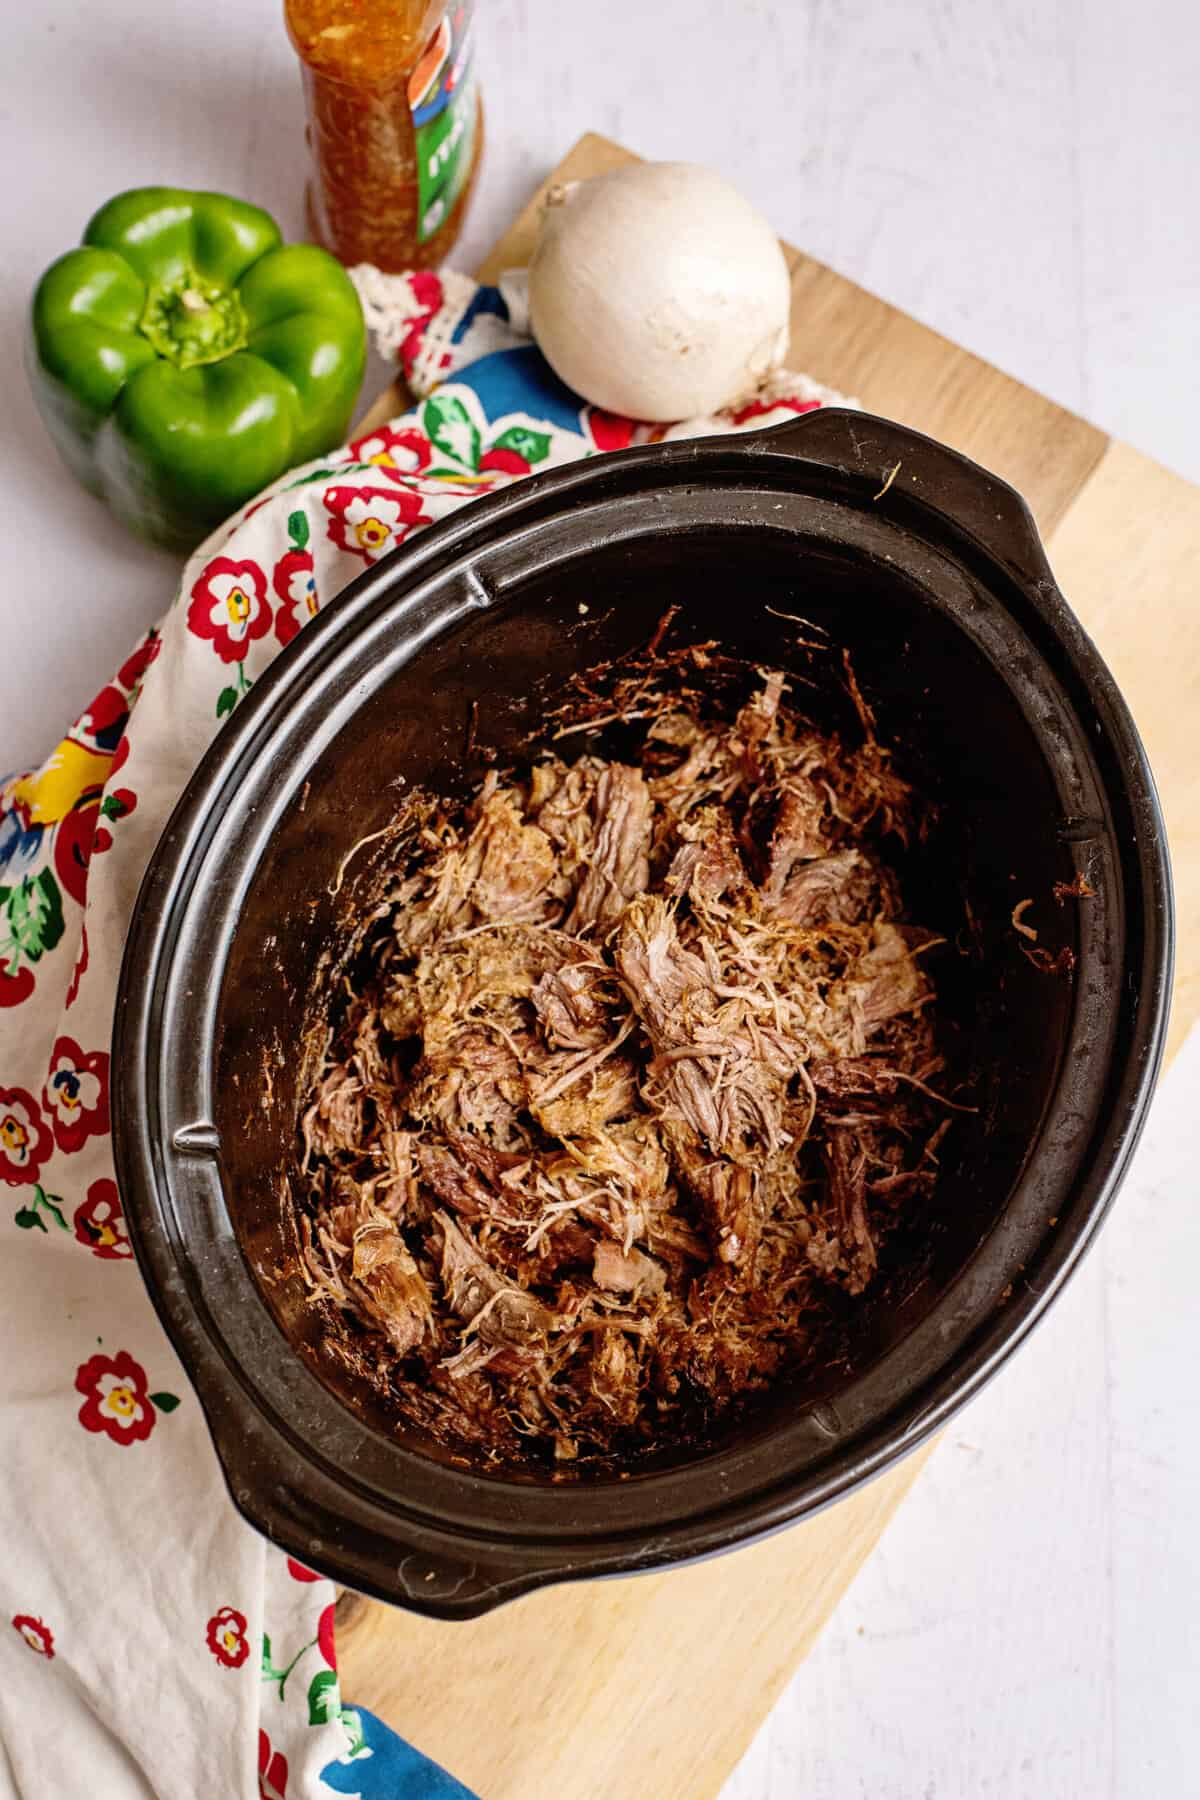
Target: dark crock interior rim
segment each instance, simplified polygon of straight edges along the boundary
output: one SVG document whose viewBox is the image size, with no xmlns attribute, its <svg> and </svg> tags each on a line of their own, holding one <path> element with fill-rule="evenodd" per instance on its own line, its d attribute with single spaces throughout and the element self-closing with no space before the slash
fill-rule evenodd
<svg viewBox="0 0 1200 1800">
<path fill-rule="evenodd" d="M 355 1586 L 445 1616 L 465 1616 L 546 1581 L 651 1566 L 724 1548 L 827 1504 L 911 1450 L 981 1386 L 1038 1320 L 1094 1237 L 1135 1147 L 1163 1049 L 1171 973 L 1171 907 L 1169 874 L 1154 786 L 1135 729 L 1111 676 L 1054 585 L 1027 511 L 1013 491 L 938 444 L 885 422 L 826 409 L 773 432 L 647 447 L 556 470 L 473 503 L 358 579 L 278 657 L 205 755 L 164 833 L 139 894 L 121 978 L 114 1044 L 114 1144 L 133 1241 L 155 1305 L 201 1397 L 235 1501 L 256 1527 Z M 563 1515 L 560 1528 L 524 1526 L 496 1503 L 505 1483 L 453 1472 L 465 1495 L 477 1490 L 479 1521 L 475 1530 L 381 1503 L 348 1472 L 329 1469 L 262 1403 L 210 1319 L 201 1319 L 179 1273 L 188 1256 L 165 1226 L 166 1149 L 159 1135 L 160 1071 L 156 1055 L 164 986 L 188 892 L 188 865 L 215 816 L 232 803 L 230 774 L 248 766 L 288 706 L 398 589 L 408 594 L 458 561 L 466 564 L 463 605 L 430 622 L 424 641 L 491 596 L 469 571 L 472 554 L 568 507 L 597 482 L 637 481 L 655 471 L 700 484 L 709 473 L 821 470 L 849 497 L 899 459 L 925 477 L 919 501 L 898 493 L 891 505 L 920 510 L 923 531 L 981 553 L 1020 583 L 1085 685 L 1122 770 L 1128 806 L 1138 822 L 1136 857 L 1143 892 L 1145 938 L 1136 1024 L 1111 1116 L 1089 1152 L 1073 1224 L 1041 1244 L 1037 1267 L 916 1397 L 840 1444 L 835 1423 L 822 1473 L 722 1502 L 718 1483 L 711 1506 L 677 1521 L 664 1511 L 658 1530 L 580 1532 L 571 1519 L 570 1487 L 555 1490 Z"/>
</svg>

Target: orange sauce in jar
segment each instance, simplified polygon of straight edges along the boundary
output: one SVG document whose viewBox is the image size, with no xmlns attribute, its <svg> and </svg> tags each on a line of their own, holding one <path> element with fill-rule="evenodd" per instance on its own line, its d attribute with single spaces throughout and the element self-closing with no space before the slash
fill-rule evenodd
<svg viewBox="0 0 1200 1800">
<path fill-rule="evenodd" d="M 308 218 L 312 236 L 346 263 L 369 262 L 389 271 L 440 264 L 455 242 L 478 167 L 482 130 L 473 62 L 472 0 L 284 0 L 288 31 L 302 62 L 313 170 L 308 189 Z"/>
</svg>

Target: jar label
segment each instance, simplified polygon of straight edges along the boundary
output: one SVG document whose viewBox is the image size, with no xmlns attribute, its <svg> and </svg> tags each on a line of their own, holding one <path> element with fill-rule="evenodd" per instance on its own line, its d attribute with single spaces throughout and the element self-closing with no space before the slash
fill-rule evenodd
<svg viewBox="0 0 1200 1800">
<path fill-rule="evenodd" d="M 408 95 L 414 131 L 418 173 L 419 205 L 416 239 L 424 244 L 446 220 L 470 175 L 474 156 L 478 108 L 473 57 L 473 0 L 464 0 L 446 9 L 408 83 Z"/>
</svg>

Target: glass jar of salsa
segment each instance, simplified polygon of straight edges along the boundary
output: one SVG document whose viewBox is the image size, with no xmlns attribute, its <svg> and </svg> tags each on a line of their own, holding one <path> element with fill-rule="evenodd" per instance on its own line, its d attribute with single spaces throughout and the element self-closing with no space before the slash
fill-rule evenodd
<svg viewBox="0 0 1200 1800">
<path fill-rule="evenodd" d="M 298 0 L 284 0 L 288 31 L 302 62 L 313 170 L 307 191 L 310 234 L 345 263 L 370 262 L 387 271 L 438 265 L 455 242 L 478 165 L 482 134 L 473 58 L 472 0 Z"/>
</svg>

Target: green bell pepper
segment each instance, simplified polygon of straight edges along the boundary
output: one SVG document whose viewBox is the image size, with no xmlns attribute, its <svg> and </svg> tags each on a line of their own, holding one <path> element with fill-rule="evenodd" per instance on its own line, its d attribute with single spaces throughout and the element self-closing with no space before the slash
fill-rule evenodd
<svg viewBox="0 0 1200 1800">
<path fill-rule="evenodd" d="M 44 274 L 33 299 L 30 373 L 39 410 L 57 448 L 77 478 L 135 531 L 171 548 L 191 548 L 212 528 L 288 468 L 331 449 L 344 438 L 363 377 L 366 343 L 361 305 L 345 270 L 331 255 L 311 245 L 283 245 L 276 223 L 259 207 L 216 194 L 152 186 L 118 195 L 93 216 L 80 247 L 65 254 Z"/>
</svg>

